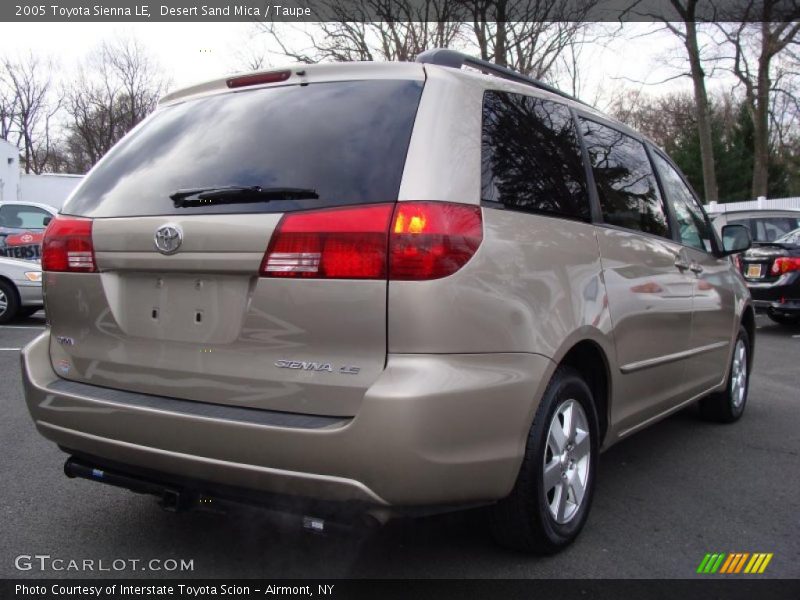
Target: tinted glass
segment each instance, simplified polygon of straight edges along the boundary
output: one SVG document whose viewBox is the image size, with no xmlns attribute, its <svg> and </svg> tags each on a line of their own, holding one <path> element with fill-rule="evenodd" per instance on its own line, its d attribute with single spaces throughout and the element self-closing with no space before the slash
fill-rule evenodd
<svg viewBox="0 0 800 600">
<path fill-rule="evenodd" d="M 44 219 L 53 216 L 48 212 L 39 208 L 23 205 L 8 204 L 0 207 L 0 225 L 11 228 L 38 229 L 44 229 Z"/>
<path fill-rule="evenodd" d="M 752 220 L 756 230 L 753 236 L 755 240 L 762 241 L 771 242 L 800 226 L 800 218 L 784 217 L 767 217 L 763 218 L 755 217 Z"/>
<path fill-rule="evenodd" d="M 580 146 L 570 111 L 564 105 L 523 95 L 498 92 L 487 92 L 484 97 L 482 140 L 482 201 L 500 204 L 509 209 L 557 214 L 587 220 L 591 217 Z"/>
<path fill-rule="evenodd" d="M 422 89 L 421 82 L 380 80 L 324 83 L 242 91 L 192 100 L 159 110 L 138 129 L 126 136 L 86 178 L 62 211 L 68 214 L 102 217 L 202 213 L 282 212 L 291 210 L 396 200 L 415 115 Z M 230 186 L 288 187 L 314 189 L 320 198 L 312 200 L 276 200 L 242 204 L 223 204 L 176 208 L 169 195 L 179 189 Z"/>
<path fill-rule="evenodd" d="M 610 224 L 665 237 L 669 236 L 667 220 L 653 171 L 642 143 L 627 135 L 589 120 L 581 119 L 583 133 L 592 166 L 604 220 Z"/>
<path fill-rule="evenodd" d="M 655 164 L 660 176 L 667 200 L 673 207 L 678 225 L 681 243 L 709 252 L 712 250 L 711 242 L 712 232 L 699 205 L 691 191 L 686 185 L 680 175 L 669 162 L 657 153 L 653 153 Z"/>
</svg>

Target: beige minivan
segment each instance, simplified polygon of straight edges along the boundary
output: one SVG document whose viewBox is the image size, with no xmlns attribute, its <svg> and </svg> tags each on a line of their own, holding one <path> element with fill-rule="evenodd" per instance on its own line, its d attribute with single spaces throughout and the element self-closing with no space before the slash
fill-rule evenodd
<svg viewBox="0 0 800 600">
<path fill-rule="evenodd" d="M 48 329 L 21 353 L 27 405 L 40 433 L 69 453 L 65 473 L 157 495 L 167 507 L 190 508 L 218 498 L 302 509 L 315 519 L 329 508 L 383 517 L 485 505 L 500 543 L 526 551 L 555 552 L 572 541 L 585 523 L 593 495 L 600 451 L 695 401 L 708 419 L 735 422 L 745 408 L 755 329 L 748 290 L 727 256 L 750 245 L 745 228 L 729 225 L 724 248 L 696 197 L 668 157 L 636 132 L 538 81 L 449 50 L 433 50 L 411 63 L 306 65 L 213 81 L 170 94 L 90 172 L 48 228 L 42 245 Z"/>
</svg>

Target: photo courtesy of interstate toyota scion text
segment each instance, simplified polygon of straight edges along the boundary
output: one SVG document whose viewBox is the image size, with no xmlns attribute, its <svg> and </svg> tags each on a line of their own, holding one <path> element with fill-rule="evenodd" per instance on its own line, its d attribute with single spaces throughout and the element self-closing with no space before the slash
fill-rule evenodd
<svg viewBox="0 0 800 600">
<path fill-rule="evenodd" d="M 254 503 L 294 511 L 322 527 L 327 514 L 350 514 L 379 521 L 482 506 L 498 543 L 525 552 L 554 553 L 574 541 L 588 518 L 597 481 L 599 455 L 610 446 L 694 402 L 706 420 L 732 424 L 746 409 L 755 334 L 754 312 L 747 286 L 731 257 L 750 248 L 747 228 L 729 223 L 717 234 L 697 197 L 667 154 L 636 132 L 544 83 L 451 50 L 424 51 L 414 63 L 357 63 L 305 65 L 218 79 L 172 93 L 96 165 L 45 229 L 41 254 L 48 329 L 21 352 L 25 397 L 38 431 L 66 452 L 65 474 L 158 496 L 167 509 L 198 508 L 210 500 Z"/>
</svg>

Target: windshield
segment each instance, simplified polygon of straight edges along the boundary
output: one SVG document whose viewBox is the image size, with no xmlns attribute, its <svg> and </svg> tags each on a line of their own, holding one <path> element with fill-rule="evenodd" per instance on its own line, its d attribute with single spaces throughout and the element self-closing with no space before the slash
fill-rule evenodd
<svg viewBox="0 0 800 600">
<path fill-rule="evenodd" d="M 113 148 L 82 183 L 61 211 L 67 214 L 92 217 L 112 217 L 179 214 L 277 212 L 333 206 L 396 201 L 422 85 L 418 81 L 374 80 L 321 83 L 242 91 L 203 98 L 160 109 Z M 311 189 L 314 193 L 304 197 L 295 194 L 285 198 L 264 196 L 263 200 L 240 203 L 201 203 L 179 207 L 170 197 L 176 190 L 214 188 L 222 186 Z"/>
</svg>

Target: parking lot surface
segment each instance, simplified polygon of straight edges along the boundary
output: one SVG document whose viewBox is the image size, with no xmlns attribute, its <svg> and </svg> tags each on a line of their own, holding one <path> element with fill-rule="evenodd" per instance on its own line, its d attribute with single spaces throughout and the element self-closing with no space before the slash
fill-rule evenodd
<svg viewBox="0 0 800 600">
<path fill-rule="evenodd" d="M 690 408 L 624 441 L 601 456 L 595 503 L 585 530 L 574 545 L 557 556 L 544 558 L 521 555 L 496 547 L 483 527 L 480 511 L 394 522 L 367 534 L 337 533 L 323 536 L 307 533 L 296 525 L 299 520 L 250 509 L 227 514 L 163 512 L 152 498 L 82 480 L 68 480 L 61 471 L 66 456 L 37 433 L 24 404 L 19 373 L 19 349 L 44 329 L 42 315 L 0 329 L 0 443 L 3 451 L 0 461 L 0 577 L 82 577 L 105 576 L 172 577 L 314 577 L 580 578 L 584 577 L 692 578 L 706 552 L 767 552 L 775 554 L 763 577 L 800 577 L 800 330 L 781 328 L 759 316 L 754 369 L 746 414 L 738 424 L 718 425 L 702 422 Z M 139 566 L 121 571 L 17 570 L 16 556 L 39 554 L 67 561 L 89 559 L 110 569 L 113 560 L 193 560 L 191 572 L 149 571 Z"/>
</svg>

